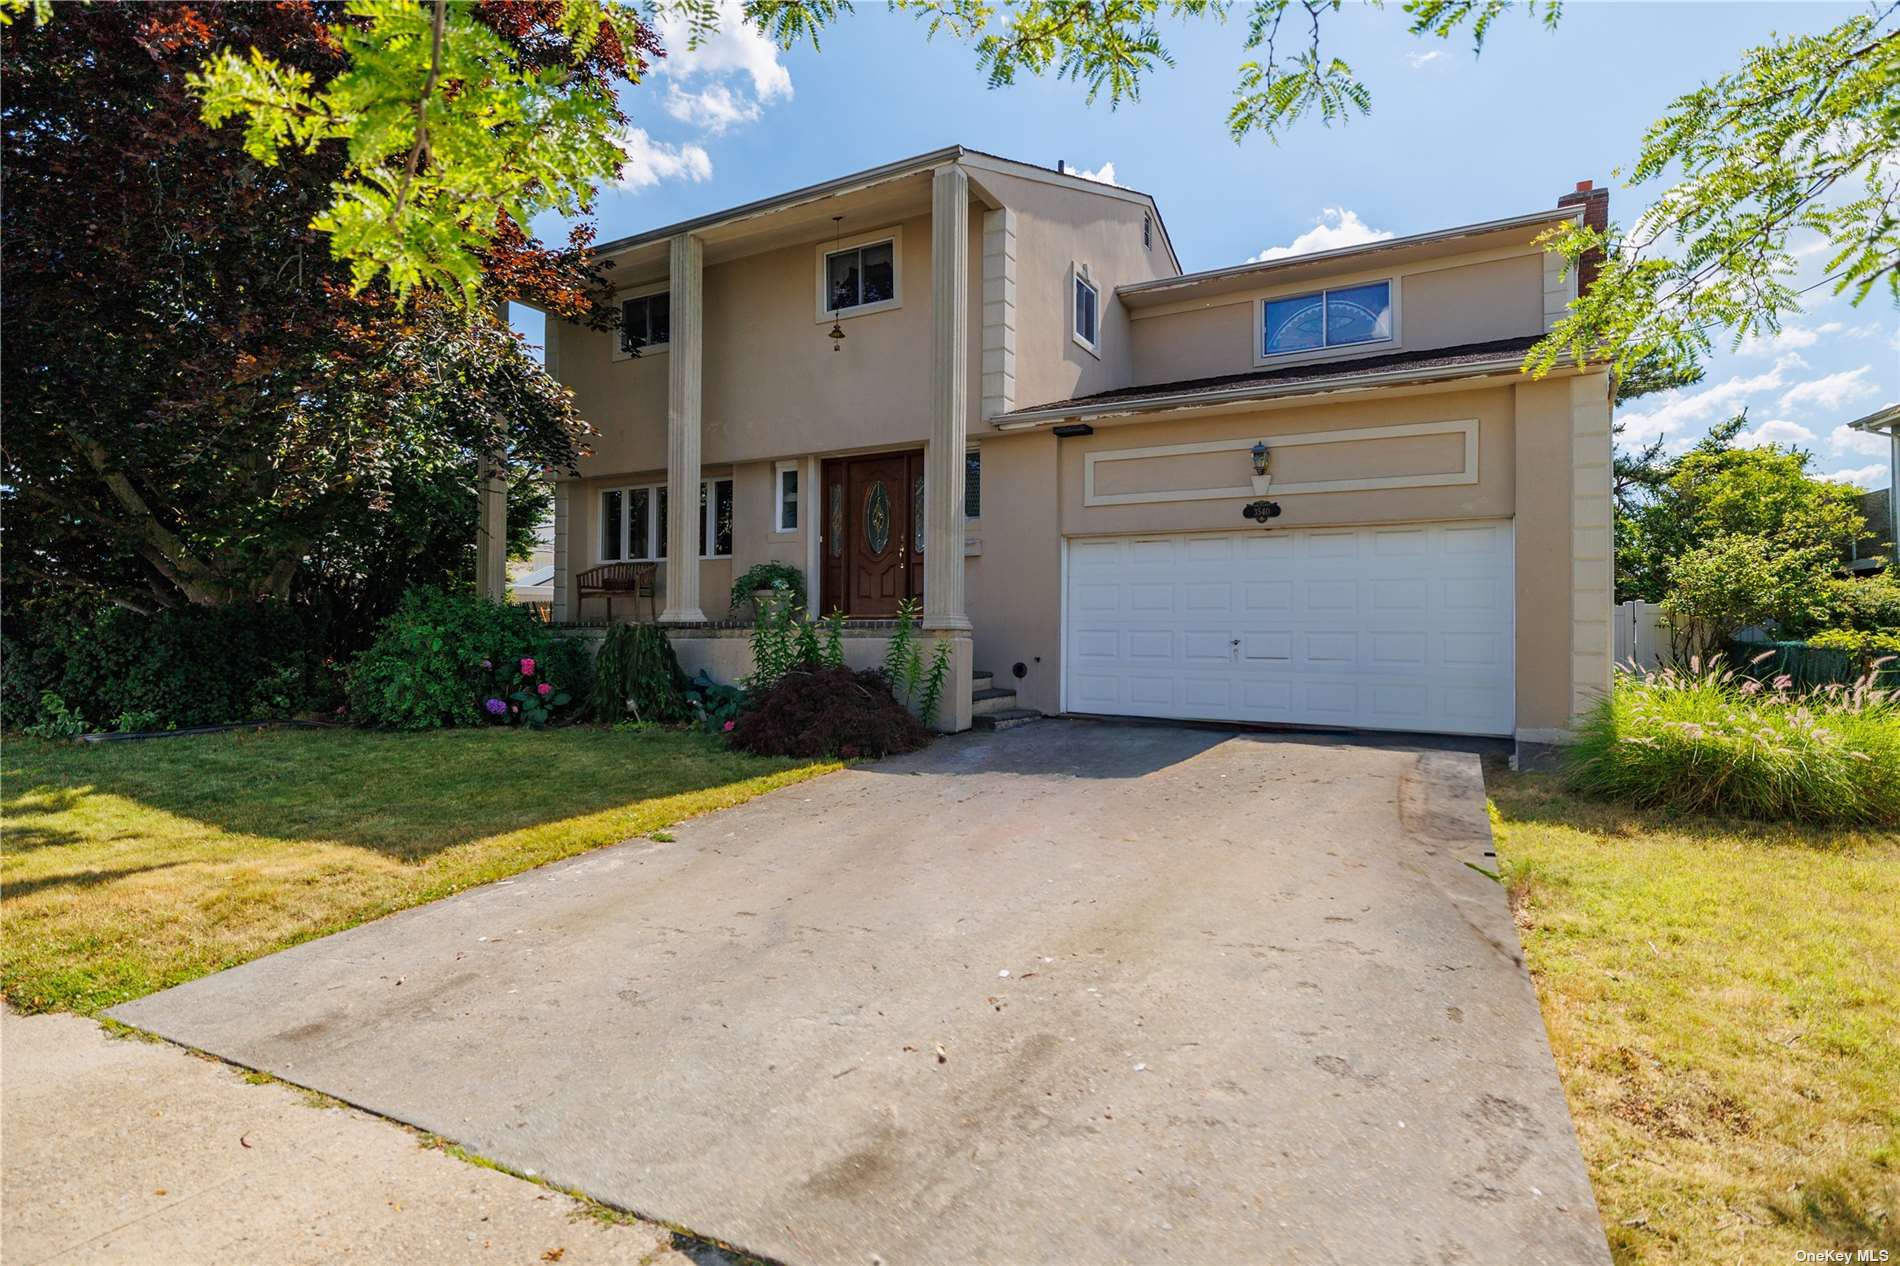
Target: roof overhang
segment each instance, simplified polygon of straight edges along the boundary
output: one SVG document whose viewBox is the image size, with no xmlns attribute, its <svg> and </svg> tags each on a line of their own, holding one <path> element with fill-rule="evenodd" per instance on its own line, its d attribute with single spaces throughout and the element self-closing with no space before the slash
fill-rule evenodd
<svg viewBox="0 0 1900 1266">
<path fill-rule="evenodd" d="M 1450 367 L 1434 366 L 1339 375 L 1315 381 L 1257 384 L 1226 390 L 1180 392 L 1130 400 L 1078 401 L 1047 409 L 1024 410 L 990 420 L 997 431 L 1014 432 L 1033 430 L 1068 422 L 1150 421 L 1159 415 L 1318 400 L 1325 397 L 1347 396 L 1387 389 L 1460 389 L 1473 386 L 1513 384 L 1531 380 L 1522 368 L 1522 354 Z M 1548 372 L 1551 377 L 1568 377 L 1592 371 L 1606 371 L 1606 367 L 1561 360 Z"/>
<path fill-rule="evenodd" d="M 1892 435 L 1900 435 L 1900 404 L 1889 404 L 1866 416 L 1848 423 L 1849 428 L 1872 432 L 1882 432 Z"/>
<path fill-rule="evenodd" d="M 1115 295 L 1131 310 L 1244 293 L 1339 273 L 1349 269 L 1384 267 L 1491 249 L 1533 248 L 1537 236 L 1556 223 L 1578 217 L 1578 207 L 1562 207 L 1480 223 L 1329 250 L 1240 265 L 1118 287 Z"/>
</svg>

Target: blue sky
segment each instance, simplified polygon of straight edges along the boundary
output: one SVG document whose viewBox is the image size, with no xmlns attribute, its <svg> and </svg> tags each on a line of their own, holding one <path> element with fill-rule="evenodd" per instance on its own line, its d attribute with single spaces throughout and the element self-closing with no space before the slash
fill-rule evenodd
<svg viewBox="0 0 1900 1266">
<path fill-rule="evenodd" d="M 1149 79 L 1138 102 L 1088 104 L 1083 86 L 1050 78 L 989 90 L 969 48 L 944 38 L 930 42 L 918 21 L 868 4 L 825 35 L 823 49 L 781 53 L 734 23 L 701 50 L 687 50 L 683 31 L 665 30 L 670 58 L 625 97 L 633 159 L 597 209 L 602 240 L 626 235 L 955 142 L 1048 166 L 1060 160 L 1154 195 L 1184 267 L 1194 270 L 1234 264 L 1272 248 L 1315 249 L 1502 216 L 1547 206 L 1582 178 L 1606 183 L 1633 159 L 1642 131 L 1678 93 L 1737 64 L 1740 51 L 1780 31 L 1821 29 L 1856 11 L 1855 5 L 1570 3 L 1555 34 L 1516 11 L 1497 22 L 1480 59 L 1462 37 L 1450 42 L 1408 37 L 1402 10 L 1350 8 L 1326 18 L 1328 50 L 1346 59 L 1373 90 L 1373 113 L 1343 126 L 1300 125 L 1277 146 L 1256 138 L 1237 146 L 1224 129 L 1244 27 L 1241 21 L 1174 26 L 1165 34 L 1178 65 Z M 1900 398 L 1900 314 L 1878 294 L 1856 309 L 1821 289 L 1780 338 L 1717 353 L 1701 386 L 1638 400 L 1619 411 L 1632 439 L 1660 435 L 1680 449 L 1745 404 L 1759 437 L 1812 449 L 1819 470 L 1874 488 L 1888 482 L 1884 444 L 1846 434 L 1840 424 Z M 1613 185 L 1612 217 L 1627 224 L 1655 191 Z"/>
</svg>

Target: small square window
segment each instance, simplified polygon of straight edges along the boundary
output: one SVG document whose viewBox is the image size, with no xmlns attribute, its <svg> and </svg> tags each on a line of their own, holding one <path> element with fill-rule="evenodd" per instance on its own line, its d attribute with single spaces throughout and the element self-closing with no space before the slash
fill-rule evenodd
<svg viewBox="0 0 1900 1266">
<path fill-rule="evenodd" d="M 1079 269 L 1074 274 L 1073 334 L 1077 341 L 1093 351 L 1098 345 L 1098 291 Z"/>
<path fill-rule="evenodd" d="M 783 462 L 776 467 L 776 499 L 775 530 L 783 533 L 796 532 L 799 527 L 799 484 L 797 462 Z"/>
<path fill-rule="evenodd" d="M 620 334 L 620 351 L 627 355 L 638 355 L 641 351 L 667 346 L 670 341 L 670 295 L 666 291 L 627 299 L 621 305 L 622 324 Z"/>
<path fill-rule="evenodd" d="M 828 253 L 825 257 L 826 310 L 838 314 L 873 305 L 893 302 L 897 298 L 894 239 Z"/>
</svg>

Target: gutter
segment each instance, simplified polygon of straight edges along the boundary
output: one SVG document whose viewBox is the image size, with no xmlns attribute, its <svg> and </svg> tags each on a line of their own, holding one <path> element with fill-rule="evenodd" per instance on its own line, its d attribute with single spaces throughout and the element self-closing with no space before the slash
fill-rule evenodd
<svg viewBox="0 0 1900 1266">
<path fill-rule="evenodd" d="M 1030 430 L 1045 423 L 1072 419 L 1113 417 L 1327 393 L 1387 385 L 1399 385 L 1469 377 L 1478 378 L 1502 373 L 1521 374 L 1522 355 L 1458 365 L 1425 367 L 1410 370 L 1378 371 L 1300 382 L 1255 384 L 1216 391 L 1187 391 L 1135 399 L 1107 400 L 1092 405 L 1082 402 L 1016 412 L 991 422 L 998 431 Z M 1577 369 L 1576 363 L 1561 359 L 1552 371 Z"/>
</svg>

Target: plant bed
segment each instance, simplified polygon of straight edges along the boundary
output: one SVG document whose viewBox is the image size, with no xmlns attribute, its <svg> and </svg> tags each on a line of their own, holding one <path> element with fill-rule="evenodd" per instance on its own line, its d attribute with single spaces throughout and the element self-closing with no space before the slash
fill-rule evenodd
<svg viewBox="0 0 1900 1266">
<path fill-rule="evenodd" d="M 1645 675 L 1618 672 L 1611 692 L 1585 719 L 1565 760 L 1566 781 L 1573 791 L 1638 807 L 1751 819 L 1900 826 L 1900 701 L 1865 677 L 1850 687 L 1834 685 L 1799 692 L 1785 675 L 1765 684 L 1719 664 Z"/>
<path fill-rule="evenodd" d="M 726 732 L 732 747 L 759 755 L 856 758 L 877 758 L 920 749 L 930 741 L 932 735 L 895 696 L 881 671 L 856 672 L 844 667 L 811 663 L 786 669 L 773 683 L 751 693 L 746 706 Z"/>
</svg>

